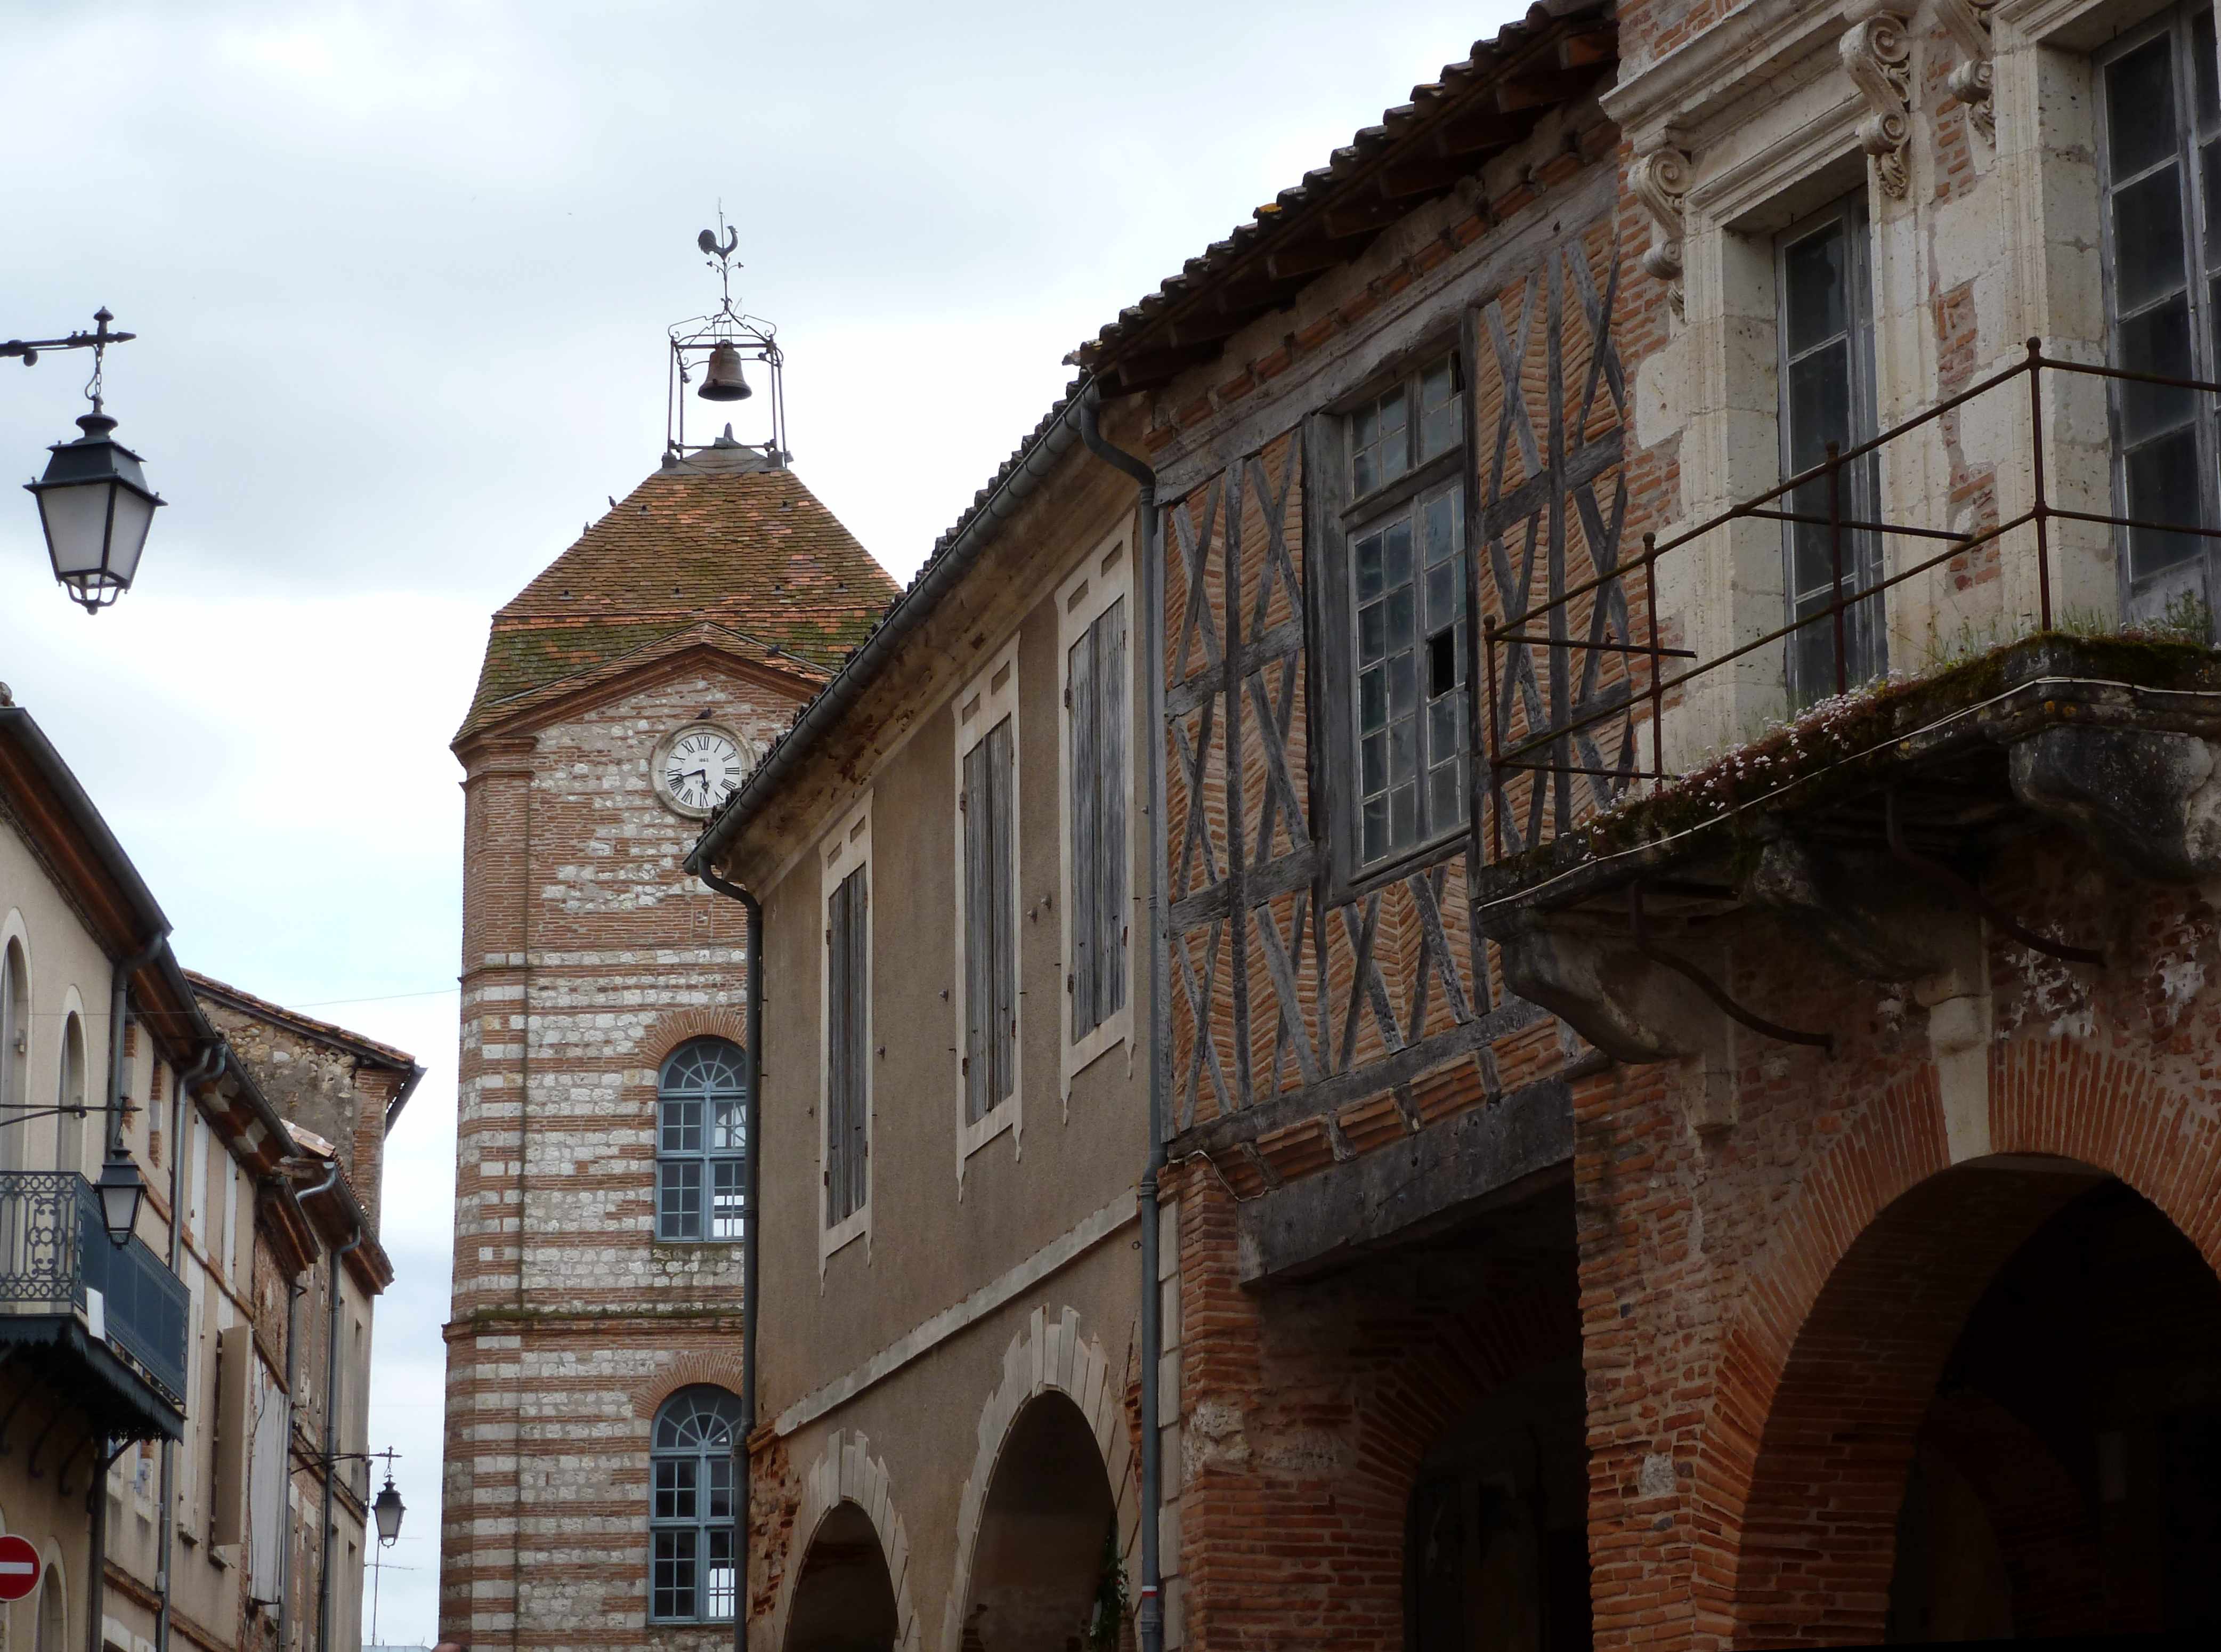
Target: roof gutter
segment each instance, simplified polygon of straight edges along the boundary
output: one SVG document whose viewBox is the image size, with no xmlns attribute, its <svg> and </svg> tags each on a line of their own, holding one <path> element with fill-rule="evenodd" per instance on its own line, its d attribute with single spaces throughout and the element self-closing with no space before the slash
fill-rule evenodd
<svg viewBox="0 0 2221 1652">
<path fill-rule="evenodd" d="M 710 822 L 684 865 L 698 877 L 717 864 L 776 792 L 855 704 L 941 601 L 962 579 L 1010 516 L 1037 491 L 1060 460 L 1079 443 L 1081 410 L 1086 399 L 1085 385 L 1066 398 L 1008 466 L 982 502 L 968 514 L 875 629 Z"/>
</svg>

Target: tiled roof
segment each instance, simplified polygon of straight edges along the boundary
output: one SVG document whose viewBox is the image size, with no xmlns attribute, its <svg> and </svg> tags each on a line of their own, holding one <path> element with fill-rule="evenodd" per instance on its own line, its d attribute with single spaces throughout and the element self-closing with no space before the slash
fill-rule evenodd
<svg viewBox="0 0 2221 1652">
<path fill-rule="evenodd" d="M 733 634 L 735 650 L 816 682 L 859 642 L 898 591 L 894 581 L 791 470 L 720 464 L 711 455 L 653 472 L 494 616 L 477 691 L 458 739 L 485 725 L 520 697 L 706 622 Z"/>
<path fill-rule="evenodd" d="M 1536 0 L 1524 14 L 1424 84 L 1315 169 L 1133 305 L 1067 358 L 1094 375 L 1110 396 L 1154 388 L 1217 353 L 1223 341 L 1264 315 L 1285 306 L 1316 274 L 1354 258 L 1379 232 L 1431 197 L 1450 192 L 1496 154 L 1525 139 L 1552 108 L 1594 92 L 1617 61 L 1617 32 L 1609 0 Z"/>
<path fill-rule="evenodd" d="M 197 995 L 218 999 L 259 1019 L 285 1026 L 309 1038 L 335 1046 L 404 1072 L 416 1067 L 414 1057 L 407 1052 L 331 1023 L 311 1017 L 262 998 L 202 973 L 187 968 L 184 974 Z"/>
</svg>

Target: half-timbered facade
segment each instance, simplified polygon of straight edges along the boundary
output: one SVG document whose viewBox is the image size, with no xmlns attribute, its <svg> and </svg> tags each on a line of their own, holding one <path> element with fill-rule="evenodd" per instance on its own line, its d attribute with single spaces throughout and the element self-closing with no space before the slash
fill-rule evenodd
<svg viewBox="0 0 2221 1652">
<path fill-rule="evenodd" d="M 2205 173 L 2221 141 L 2221 48 L 2203 0 L 1935 0 L 1736 6 L 1550 0 L 1384 117 L 1075 354 L 1083 376 L 849 663 L 710 825 L 692 864 L 754 897 L 766 924 L 763 1332 L 749 1471 L 751 1632 L 795 1647 L 1035 1644 L 1105 1633 L 1117 1602 L 1145 1647 L 1757 1647 L 2221 1627 L 2212 775 L 2221 735 L 2212 553 L 2215 297 Z M 1096 535 L 1132 525 L 1136 1082 L 1122 1168 L 1057 1161 L 1029 1066 L 1008 1180 L 979 1204 L 912 1193 L 927 1136 L 958 1143 L 1001 1092 L 969 1098 L 970 1028 L 912 952 L 953 892 L 966 709 Z M 835 979 L 826 892 L 868 863 L 876 898 L 898 904 L 841 979 L 864 1006 L 863 1086 L 841 1092 L 873 1177 L 869 1254 L 825 1238 L 830 1014 L 780 1014 L 780 995 Z M 1092 1596 L 1071 1535 L 977 1519 L 983 1484 L 1042 1508 L 1100 1460 L 1113 1517 Z M 1017 816 L 1022 957 L 1074 862 L 1044 818 Z M 1097 1456 L 1043 1449 L 1039 1408 L 1064 1383 L 1095 1421 Z M 866 1584 L 898 1604 L 870 1624 L 792 1605 Z M 1130 1209 L 1143 1214 L 1123 1286 L 1102 1255 Z M 905 742 L 926 745 L 935 790 L 901 779 Z"/>
</svg>

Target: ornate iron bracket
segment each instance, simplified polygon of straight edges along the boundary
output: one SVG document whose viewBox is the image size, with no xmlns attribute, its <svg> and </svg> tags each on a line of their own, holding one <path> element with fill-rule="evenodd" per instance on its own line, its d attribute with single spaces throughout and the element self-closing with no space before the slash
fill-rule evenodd
<svg viewBox="0 0 2221 1652">
<path fill-rule="evenodd" d="M 1736 1023 L 1775 1041 L 1821 1048 L 1832 1057 L 1836 1051 L 1833 1034 L 1801 1031 L 1763 1017 L 1738 1003 L 1718 984 L 1693 962 L 1656 946 L 1648 931 L 1641 881 L 1630 882 L 1628 890 L 1629 918 L 1635 950 L 1649 961 L 1678 973 L 1695 986 L 1716 1007 Z"/>
<path fill-rule="evenodd" d="M 1894 199 L 1905 199 L 1909 189 L 1910 106 L 1910 44 L 1906 18 L 1890 9 L 1893 0 L 1867 0 L 1853 9 L 1858 19 L 1841 39 L 1839 49 L 1842 65 L 1868 107 L 1869 114 L 1857 126 L 1861 147 L 1872 157 L 1883 191 Z"/>
<path fill-rule="evenodd" d="M 1630 169 L 1629 186 L 1653 219 L 1651 244 L 1640 260 L 1645 272 L 1667 284 L 1669 307 L 1677 318 L 1684 314 L 1684 199 L 1690 185 L 1692 160 L 1669 129 L 1649 140 Z"/>
<path fill-rule="evenodd" d="M 1905 865 L 1924 879 L 1952 893 L 1961 904 L 1973 910 L 2025 948 L 2062 961 L 2102 966 L 2105 960 L 2103 951 L 2057 942 L 2029 929 L 1983 893 L 1979 887 L 1943 863 L 1912 850 L 1904 841 L 1898 810 L 1897 790 L 1892 786 L 1885 797 L 1886 835 L 1892 852 Z"/>
</svg>

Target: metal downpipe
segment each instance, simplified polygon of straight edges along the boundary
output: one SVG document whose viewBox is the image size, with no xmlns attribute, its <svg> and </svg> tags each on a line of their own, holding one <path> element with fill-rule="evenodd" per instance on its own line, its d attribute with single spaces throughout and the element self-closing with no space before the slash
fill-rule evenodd
<svg viewBox="0 0 2221 1652">
<path fill-rule="evenodd" d="M 760 962 L 762 932 L 761 905 L 749 892 L 719 877 L 704 865 L 697 873 L 706 887 L 741 904 L 746 915 L 748 961 L 745 1013 L 748 1084 L 744 1109 L 742 1305 L 743 1333 L 741 1436 L 735 1443 L 737 1480 L 735 1515 L 735 1595 L 734 1631 L 734 1652 L 748 1652 L 749 1604 L 749 1525 L 752 1480 L 748 1441 L 756 1425 L 758 1126 L 760 1108 L 762 976 Z"/>
<path fill-rule="evenodd" d="M 293 1474 L 293 1441 L 297 1413 L 299 1302 L 310 1287 L 289 1282 L 285 1378 L 285 1503 L 290 1517 Z M 288 1635 L 291 1618 L 291 1558 L 295 1544 L 289 1538 L 279 1552 L 278 1601 L 277 1652 L 289 1652 Z M 341 1169 L 335 1155 L 319 1184 L 304 1191 L 293 1191 L 291 1195 L 297 1212 L 307 1225 L 309 1219 L 303 1207 L 308 1198 L 328 1192 L 336 1184 Z"/>
<path fill-rule="evenodd" d="M 323 1480 L 321 1522 L 322 1559 L 320 1571 L 317 1636 L 317 1652 L 330 1652 L 330 1614 L 332 1604 L 332 1565 L 335 1539 L 332 1518 L 336 1461 L 338 1418 L 335 1401 L 338 1368 L 341 1259 L 359 1247 L 366 1236 L 359 1225 L 352 1239 L 328 1253 L 328 1315 L 326 1378 L 322 1397 L 324 1414 L 323 1444 Z"/>
<path fill-rule="evenodd" d="M 191 1067 L 175 1073 L 172 1125 L 167 1261 L 172 1276 L 177 1275 L 182 1251 L 182 1198 L 185 1155 L 181 1147 L 192 1088 L 214 1076 L 222 1067 L 225 1052 L 221 1042 L 207 1044 Z M 166 1511 L 160 1523 L 157 1565 L 158 1599 L 155 1642 L 156 1652 L 168 1652 L 172 1628 L 171 1580 L 175 1530 L 175 1442 L 165 1440 L 160 1451 L 160 1508 Z"/>
<path fill-rule="evenodd" d="M 1147 883 L 1147 930 L 1149 939 L 1148 1149 L 1138 1196 L 1142 1280 L 1140 1586 L 1135 1621 L 1141 1652 L 1162 1652 L 1164 1629 L 1161 1541 L 1162 1491 L 1160 1376 L 1163 1349 L 1161 1274 L 1160 1184 L 1165 1164 L 1166 1039 L 1161 1029 L 1169 964 L 1161 896 L 1161 867 L 1165 861 L 1162 678 L 1160 666 L 1161 606 L 1157 592 L 1161 567 L 1155 472 L 1143 460 L 1109 442 L 1100 432 L 1100 386 L 1091 381 L 1079 399 L 1080 439 L 1092 454 L 1135 479 L 1141 523 L 1138 591 L 1142 643 L 1136 651 L 1144 670 L 1149 862 Z"/>
</svg>

